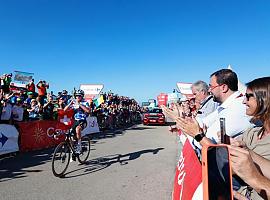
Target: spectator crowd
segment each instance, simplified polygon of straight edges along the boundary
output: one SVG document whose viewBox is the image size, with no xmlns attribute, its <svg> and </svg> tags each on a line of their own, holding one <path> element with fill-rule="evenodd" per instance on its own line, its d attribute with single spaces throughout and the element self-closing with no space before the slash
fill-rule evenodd
<svg viewBox="0 0 270 200">
<path fill-rule="evenodd" d="M 162 106 L 163 111 L 176 122 L 176 126 L 172 127 L 171 131 L 177 131 L 181 130 L 187 137 L 197 155 L 199 160 L 201 160 L 201 151 L 204 146 L 215 144 L 224 143 L 228 144 L 231 165 L 233 172 L 233 187 L 235 191 L 234 198 L 239 199 L 270 199 L 270 175 L 269 171 L 270 163 L 270 77 L 264 77 L 255 79 L 247 83 L 246 91 L 243 93 L 238 90 L 238 78 L 236 73 L 229 69 L 221 69 L 210 75 L 210 80 L 208 84 L 200 80 L 193 83 L 191 88 L 194 98 L 188 99 L 184 97 L 177 103 L 172 104 L 168 107 Z M 5 74 L 0 77 L 1 84 L 0 89 L 0 109 L 1 123 L 6 123 L 11 124 L 22 121 L 47 120 L 57 120 L 57 115 L 59 110 L 63 110 L 73 97 L 65 90 L 55 95 L 52 92 L 48 94 L 49 84 L 45 81 L 39 81 L 36 85 L 32 79 L 27 85 L 25 89 L 16 90 L 10 85 L 12 78 L 12 74 Z M 109 92 L 101 94 L 102 99 L 102 103 L 98 104 L 90 99 L 90 115 L 97 117 L 98 123 L 101 129 L 115 129 L 141 120 L 141 108 L 135 100 L 128 97 L 120 96 Z M 225 186 L 227 180 L 219 180 L 215 186 L 217 187 L 216 194 L 210 194 L 210 199 L 218 199 L 220 194 L 218 192 L 222 182 Z M 226 135 L 221 135 L 220 128 L 220 118 L 225 119 Z M 220 172 L 227 163 L 222 154 L 218 159 L 221 167 Z"/>
<path fill-rule="evenodd" d="M 58 120 L 58 110 L 64 110 L 65 106 L 74 98 L 73 94 L 69 94 L 65 89 L 54 96 L 53 92 L 48 92 L 49 87 L 49 83 L 41 79 L 36 85 L 33 78 L 26 86 L 26 88 L 20 87 L 15 87 L 11 84 L 12 78 L 12 74 L 3 74 L 0 78 L 1 83 L 0 92 L 0 123 L 11 124 L 16 124 L 16 122 L 42 120 Z M 90 116 L 96 116 L 101 129 L 112 129 L 116 128 L 140 121 L 140 107 L 134 99 L 123 96 L 119 96 L 110 91 L 99 95 L 102 96 L 103 101 L 100 105 L 90 99 Z"/>
<path fill-rule="evenodd" d="M 238 78 L 236 73 L 229 69 L 221 69 L 210 75 L 209 85 L 203 81 L 198 81 L 192 84 L 192 92 L 195 98 L 191 99 L 181 99 L 180 103 L 175 104 L 168 108 L 162 105 L 162 110 L 176 122 L 176 126 L 171 129 L 171 131 L 181 131 L 185 135 L 192 146 L 199 160 L 202 161 L 201 152 L 202 148 L 214 144 L 224 143 L 228 145 L 232 170 L 233 174 L 232 181 L 235 199 L 270 199 L 270 175 L 269 171 L 270 163 L 270 77 L 265 77 L 254 79 L 246 84 L 246 91 L 243 93 L 238 90 Z M 213 187 L 215 192 L 209 194 L 209 199 L 230 199 L 228 196 L 229 193 L 228 188 L 224 189 L 230 180 L 226 180 L 224 173 L 229 161 L 226 152 L 217 150 L 217 156 L 213 162 L 217 162 L 217 169 L 208 168 L 208 179 L 213 180 L 213 184 L 208 187 Z M 225 135 L 221 134 L 220 120 L 225 119 Z"/>
</svg>

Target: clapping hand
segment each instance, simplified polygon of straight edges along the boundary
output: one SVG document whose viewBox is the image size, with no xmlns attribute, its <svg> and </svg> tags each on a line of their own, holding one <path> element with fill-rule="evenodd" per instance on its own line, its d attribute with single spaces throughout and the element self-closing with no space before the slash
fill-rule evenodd
<svg viewBox="0 0 270 200">
<path fill-rule="evenodd" d="M 180 117 L 179 116 L 176 120 L 176 123 L 177 127 L 178 127 L 184 132 L 192 137 L 194 137 L 199 133 L 201 128 L 200 127 L 198 123 L 195 118 L 189 117 L 184 118 Z"/>
<path fill-rule="evenodd" d="M 178 113 L 176 112 L 174 111 L 176 110 L 172 110 L 168 108 L 163 105 L 161 107 L 165 115 L 175 121 L 178 117 Z"/>
<path fill-rule="evenodd" d="M 258 175 L 259 172 L 258 172 L 250 154 L 249 150 L 239 147 L 231 145 L 228 145 L 230 154 L 231 165 L 234 172 L 235 173 L 245 181 L 247 180 L 251 180 Z"/>
</svg>

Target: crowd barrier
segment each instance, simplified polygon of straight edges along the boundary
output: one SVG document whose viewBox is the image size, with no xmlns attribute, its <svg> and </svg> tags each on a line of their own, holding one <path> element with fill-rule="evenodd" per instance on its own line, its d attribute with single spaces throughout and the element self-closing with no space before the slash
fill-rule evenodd
<svg viewBox="0 0 270 200">
<path fill-rule="evenodd" d="M 38 120 L 40 121 L 24 122 L 17 123 L 18 127 L 18 131 L 13 125 L 0 124 L 0 155 L 1 155 L 18 151 L 24 152 L 28 151 L 39 150 L 55 146 L 59 143 L 64 140 L 65 136 L 64 133 L 60 135 L 57 140 L 53 138 L 54 131 L 59 131 L 63 133 L 70 128 L 72 123 L 66 125 L 59 121 Z M 82 131 L 82 135 L 90 134 L 99 132 L 99 128 L 96 117 L 87 117 L 87 127 Z"/>
<path fill-rule="evenodd" d="M 203 199 L 203 195 L 202 174 L 202 167 L 193 148 L 190 143 L 188 139 L 180 132 L 179 131 L 179 136 L 181 141 L 183 145 L 182 149 L 176 169 L 175 177 L 174 182 L 174 186 L 172 195 L 172 199 L 175 200 L 192 200 Z"/>
<path fill-rule="evenodd" d="M 19 133 L 17 129 L 12 125 L 4 124 L 0 124 L 0 155 L 6 154 L 19 151 L 18 141 Z"/>
</svg>

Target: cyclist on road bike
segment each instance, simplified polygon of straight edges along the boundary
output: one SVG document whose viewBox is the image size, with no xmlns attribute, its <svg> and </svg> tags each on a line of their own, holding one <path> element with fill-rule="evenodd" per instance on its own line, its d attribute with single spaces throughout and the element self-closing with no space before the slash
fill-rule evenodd
<svg viewBox="0 0 270 200">
<path fill-rule="evenodd" d="M 70 101 L 70 103 L 64 108 L 64 112 L 65 111 L 70 108 L 74 110 L 74 117 L 75 121 L 72 127 L 72 129 L 76 131 L 77 143 L 75 150 L 76 153 L 80 154 L 81 150 L 81 131 L 87 126 L 87 122 L 86 119 L 88 116 L 90 112 L 90 107 L 88 102 L 84 101 L 83 96 L 84 98 L 84 91 L 82 90 L 77 90 L 74 95 L 75 97 L 75 99 Z"/>
</svg>

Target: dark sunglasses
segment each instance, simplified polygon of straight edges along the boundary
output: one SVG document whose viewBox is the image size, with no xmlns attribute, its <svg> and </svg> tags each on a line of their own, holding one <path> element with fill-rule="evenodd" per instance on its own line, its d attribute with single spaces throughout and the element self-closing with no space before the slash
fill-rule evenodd
<svg viewBox="0 0 270 200">
<path fill-rule="evenodd" d="M 249 101 L 250 97 L 254 97 L 254 94 L 252 93 L 245 93 L 246 100 Z"/>
</svg>

